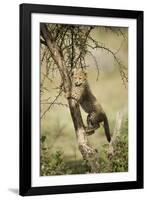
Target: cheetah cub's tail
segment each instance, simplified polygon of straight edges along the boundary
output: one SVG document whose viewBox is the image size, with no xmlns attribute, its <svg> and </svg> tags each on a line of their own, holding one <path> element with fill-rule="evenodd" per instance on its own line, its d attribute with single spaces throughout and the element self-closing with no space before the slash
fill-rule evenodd
<svg viewBox="0 0 147 200">
<path fill-rule="evenodd" d="M 106 137 L 109 143 L 111 140 L 111 138 L 109 125 L 108 120 L 106 114 L 104 116 L 104 128 Z"/>
</svg>

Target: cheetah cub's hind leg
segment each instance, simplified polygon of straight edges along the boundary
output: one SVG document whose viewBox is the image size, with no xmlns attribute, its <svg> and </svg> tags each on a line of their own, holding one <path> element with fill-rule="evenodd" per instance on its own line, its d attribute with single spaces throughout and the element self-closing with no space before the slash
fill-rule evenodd
<svg viewBox="0 0 147 200">
<path fill-rule="evenodd" d="M 88 135 L 90 135 L 94 134 L 96 129 L 100 127 L 100 124 L 98 123 L 93 124 L 93 122 L 91 118 L 94 117 L 90 114 L 88 114 L 87 118 L 87 122 L 86 133 Z"/>
</svg>

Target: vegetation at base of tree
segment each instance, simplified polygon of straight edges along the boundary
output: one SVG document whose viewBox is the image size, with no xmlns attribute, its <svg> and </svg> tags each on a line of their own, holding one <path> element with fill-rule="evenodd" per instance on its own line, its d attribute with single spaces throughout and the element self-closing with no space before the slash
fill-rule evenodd
<svg viewBox="0 0 147 200">
<path fill-rule="evenodd" d="M 122 128 L 121 129 L 120 134 L 121 135 L 117 136 L 116 141 L 113 147 L 114 149 L 114 154 L 112 158 L 110 160 L 108 157 L 107 153 L 108 145 L 104 145 L 103 149 L 101 150 L 99 154 L 100 158 L 99 157 L 100 165 L 101 169 L 99 170 L 102 172 L 124 172 L 128 171 L 128 120 L 126 120 L 123 124 Z"/>
<path fill-rule="evenodd" d="M 64 156 L 64 152 L 59 150 L 55 152 L 50 154 L 50 148 L 46 146 L 46 136 L 42 136 L 41 139 L 41 172 L 41 176 L 57 175 L 74 174 L 83 174 L 90 173 L 90 168 L 87 164 L 87 162 L 83 160 L 79 160 L 67 161 L 65 157 Z M 103 145 L 101 149 L 98 150 L 100 169 L 100 173 L 122 172 L 124 172 L 128 171 L 128 120 L 125 120 L 122 125 L 121 131 L 119 136 L 117 136 L 116 141 L 114 145 L 114 154 L 110 159 L 108 156 L 108 152 L 107 154 L 108 148 L 108 144 Z"/>
</svg>

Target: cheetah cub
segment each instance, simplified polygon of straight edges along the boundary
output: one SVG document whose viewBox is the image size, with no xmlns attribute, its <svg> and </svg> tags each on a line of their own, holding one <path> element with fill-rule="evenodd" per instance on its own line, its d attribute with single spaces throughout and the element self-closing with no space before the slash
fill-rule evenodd
<svg viewBox="0 0 147 200">
<path fill-rule="evenodd" d="M 72 98 L 76 100 L 80 105 L 87 114 L 88 112 L 87 119 L 87 127 L 85 127 L 86 133 L 88 135 L 90 135 L 94 133 L 96 129 L 100 127 L 100 123 L 103 122 L 104 122 L 104 128 L 106 137 L 109 143 L 111 140 L 111 138 L 110 133 L 108 120 L 106 115 L 102 107 L 98 102 L 96 98 L 92 93 L 87 80 L 87 73 L 82 69 L 77 68 L 73 70 L 72 77 L 72 87 L 71 96 L 67 98 Z"/>
</svg>

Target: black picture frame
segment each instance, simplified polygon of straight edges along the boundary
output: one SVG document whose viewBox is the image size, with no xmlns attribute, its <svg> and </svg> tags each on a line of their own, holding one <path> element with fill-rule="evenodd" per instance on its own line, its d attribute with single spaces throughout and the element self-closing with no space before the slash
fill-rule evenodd
<svg viewBox="0 0 147 200">
<path fill-rule="evenodd" d="M 101 191 L 131 189 L 136 189 L 143 188 L 143 11 L 121 10 L 108 9 L 90 8 L 75 7 L 59 6 L 48 5 L 26 4 L 21 4 L 20 7 L 20 165 L 19 184 L 19 194 L 23 196 L 34 195 L 56 194 L 63 193 L 90 192 L 97 191 Z M 31 13 L 43 13 L 76 15 L 89 16 L 99 16 L 104 17 L 136 19 L 137 21 L 137 87 L 137 124 L 133 125 L 137 127 L 137 181 L 102 183 L 86 184 L 60 186 L 56 186 L 34 187 L 31 186 L 31 91 L 31 26 Z"/>
</svg>

